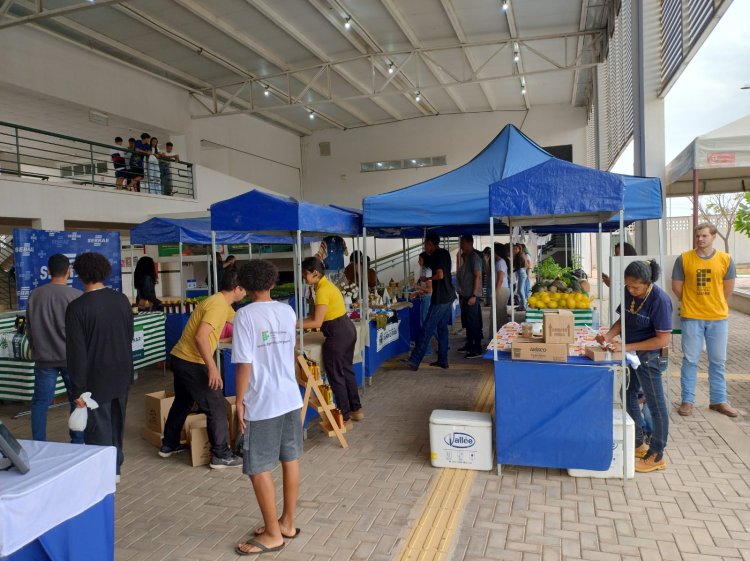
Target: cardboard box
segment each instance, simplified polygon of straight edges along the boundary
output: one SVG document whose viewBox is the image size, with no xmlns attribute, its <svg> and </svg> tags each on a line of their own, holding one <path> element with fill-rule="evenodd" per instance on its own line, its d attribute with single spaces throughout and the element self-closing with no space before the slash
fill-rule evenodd
<svg viewBox="0 0 750 561">
<path fill-rule="evenodd" d="M 572 312 L 567 310 L 546 311 L 543 316 L 543 334 L 545 343 L 573 343 L 575 340 L 575 321 Z"/>
<path fill-rule="evenodd" d="M 585 347 L 585 356 L 593 361 L 621 361 L 622 357 L 622 352 L 613 352 L 605 350 L 598 346 L 593 345 Z"/>
<path fill-rule="evenodd" d="M 562 343 L 531 342 L 527 341 L 515 340 L 512 344 L 511 352 L 512 360 L 522 360 L 548 362 L 567 362 L 568 354 L 568 343 Z"/>
<path fill-rule="evenodd" d="M 160 391 L 145 395 L 145 427 L 154 432 L 164 433 L 163 432 L 167 416 L 174 400 L 174 392 Z"/>
<path fill-rule="evenodd" d="M 184 428 L 190 446 L 191 462 L 193 467 L 209 464 L 211 457 L 211 447 L 207 431 L 207 419 L 205 414 L 192 414 L 187 417 Z"/>
<path fill-rule="evenodd" d="M 152 445 L 158 448 L 162 447 L 162 433 L 158 432 L 152 430 L 147 427 L 143 427 L 141 432 L 142 438 Z"/>
</svg>

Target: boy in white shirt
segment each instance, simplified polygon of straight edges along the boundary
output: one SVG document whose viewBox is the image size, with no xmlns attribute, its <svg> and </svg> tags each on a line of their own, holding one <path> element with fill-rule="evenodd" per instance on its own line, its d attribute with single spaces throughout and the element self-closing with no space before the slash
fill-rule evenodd
<svg viewBox="0 0 750 561">
<path fill-rule="evenodd" d="M 249 474 L 264 521 L 264 526 L 256 529 L 252 537 L 234 548 L 237 555 L 249 555 L 280 550 L 285 546 L 284 538 L 291 539 L 296 537 L 300 531 L 295 525 L 296 504 L 299 492 L 300 472 L 298 459 L 302 452 L 302 426 L 300 414 L 302 401 L 295 375 L 294 356 L 296 317 L 290 306 L 272 300 L 270 292 L 277 282 L 278 271 L 272 262 L 264 260 L 251 260 L 240 269 L 239 282 L 253 302 L 237 311 L 234 321 L 232 361 L 236 364 L 236 413 L 244 441 L 243 452 L 244 458 L 243 473 Z M 277 517 L 275 487 L 271 473 L 280 460 L 282 464 L 284 505 L 281 517 Z"/>
</svg>

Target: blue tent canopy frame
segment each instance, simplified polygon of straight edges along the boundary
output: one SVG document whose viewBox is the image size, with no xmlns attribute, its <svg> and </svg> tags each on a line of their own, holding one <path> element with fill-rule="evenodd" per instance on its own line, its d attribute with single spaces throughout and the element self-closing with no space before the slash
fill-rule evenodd
<svg viewBox="0 0 750 561">
<path fill-rule="evenodd" d="M 238 196 L 211 205 L 211 229 L 216 231 L 247 232 L 270 234 L 289 234 L 300 232 L 311 234 L 332 234 L 357 236 L 361 234 L 361 220 L 353 212 L 329 206 L 315 204 L 254 189 Z"/>
<path fill-rule="evenodd" d="M 154 217 L 130 229 L 131 243 L 148 245 L 153 244 L 176 243 L 211 245 L 211 231 L 210 216 L 193 218 L 172 218 Z M 243 232 L 225 231 L 218 231 L 216 235 L 216 242 L 222 244 L 289 244 L 294 242 L 293 238 L 289 236 L 265 236 Z"/>
</svg>

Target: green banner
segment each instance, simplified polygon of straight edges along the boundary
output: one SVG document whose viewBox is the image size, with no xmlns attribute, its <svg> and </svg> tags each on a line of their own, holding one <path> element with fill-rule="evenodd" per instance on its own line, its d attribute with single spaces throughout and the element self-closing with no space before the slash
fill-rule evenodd
<svg viewBox="0 0 750 561">
<path fill-rule="evenodd" d="M 179 255 L 179 244 L 159 244 L 158 247 L 158 255 L 161 257 L 166 257 Z"/>
</svg>

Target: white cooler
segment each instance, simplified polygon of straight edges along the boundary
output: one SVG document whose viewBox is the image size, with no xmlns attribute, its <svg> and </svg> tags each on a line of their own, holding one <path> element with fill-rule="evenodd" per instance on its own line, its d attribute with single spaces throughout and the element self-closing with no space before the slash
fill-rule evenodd
<svg viewBox="0 0 750 561">
<path fill-rule="evenodd" d="M 489 413 L 447 410 L 434 410 L 430 417 L 430 438 L 431 462 L 434 467 L 443 467 L 482 470 L 491 470 L 494 464 L 493 457 L 492 419 Z"/>
<path fill-rule="evenodd" d="M 579 469 L 568 469 L 568 475 L 575 477 L 614 478 L 622 478 L 623 474 L 623 468 L 622 409 L 617 408 L 613 410 L 613 437 L 614 441 L 612 462 L 608 470 L 602 471 Z M 635 445 L 635 430 L 634 421 L 626 412 L 626 434 L 628 449 L 627 465 L 627 478 L 633 478 L 635 475 L 634 465 L 635 461 L 634 455 Z"/>
</svg>

